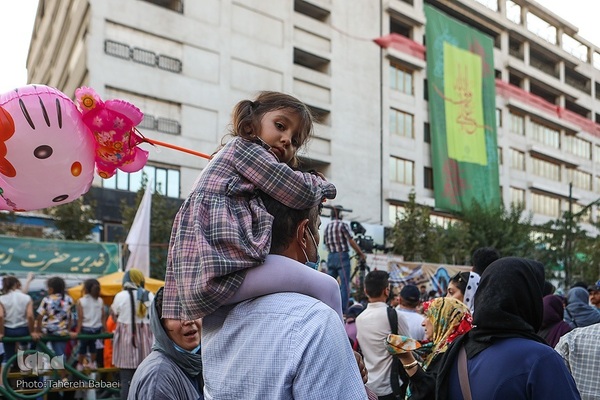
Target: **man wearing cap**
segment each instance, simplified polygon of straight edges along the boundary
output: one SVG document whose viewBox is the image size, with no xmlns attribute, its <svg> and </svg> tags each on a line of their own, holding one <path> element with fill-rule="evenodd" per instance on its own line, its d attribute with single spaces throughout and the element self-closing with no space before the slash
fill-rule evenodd
<svg viewBox="0 0 600 400">
<path fill-rule="evenodd" d="M 600 281 L 599 281 L 594 285 L 592 285 L 588 287 L 589 297 L 590 304 L 595 307 L 600 313 Z"/>
<path fill-rule="evenodd" d="M 331 215 L 332 220 L 326 227 L 324 233 L 324 242 L 329 252 L 327 260 L 328 271 L 329 275 L 336 279 L 340 277 L 340 287 L 342 302 L 342 311 L 345 315 L 348 307 L 349 295 L 350 267 L 349 253 L 349 245 L 356 251 L 361 260 L 365 260 L 365 255 L 352 237 L 349 227 L 342 220 L 341 206 L 334 206 Z"/>
<path fill-rule="evenodd" d="M 417 308 L 420 303 L 420 292 L 416 285 L 406 285 L 400 290 L 399 300 L 399 304 L 396 308 L 405 319 L 408 326 L 410 337 L 417 340 L 424 340 L 425 330 L 422 325 L 424 318 L 424 316 L 418 313 Z"/>
</svg>

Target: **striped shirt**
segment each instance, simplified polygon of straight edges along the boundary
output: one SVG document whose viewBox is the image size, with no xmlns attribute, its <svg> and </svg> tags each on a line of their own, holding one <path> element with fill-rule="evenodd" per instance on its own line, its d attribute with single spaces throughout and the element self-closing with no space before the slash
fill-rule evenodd
<svg viewBox="0 0 600 400">
<path fill-rule="evenodd" d="M 324 233 L 324 242 L 328 249 L 329 253 L 342 252 L 348 252 L 349 250 L 348 239 L 353 238 L 349 228 L 347 224 L 340 220 L 332 220 L 326 227 Z"/>
<path fill-rule="evenodd" d="M 184 202 L 175 218 L 172 230 L 168 256 L 163 305 L 163 318 L 184 318 L 189 320 L 203 317 L 224 304 L 240 287 L 247 269 L 262 264 L 270 250 L 272 223 L 273 218 L 266 210 L 256 191 L 260 190 L 288 207 L 295 209 L 306 209 L 316 206 L 325 198 L 334 198 L 336 193 L 335 186 L 315 175 L 292 170 L 288 165 L 278 162 L 275 156 L 264 147 L 251 141 L 236 137 L 222 148 L 209 163 L 200 175 L 192 192 Z"/>
<path fill-rule="evenodd" d="M 561 337 L 555 348 L 555 349 L 563 358 L 573 376 L 574 380 L 583 400 L 600 400 L 600 322 L 586 327 L 577 328 Z"/>
<path fill-rule="evenodd" d="M 231 399 L 260 400 L 268 399 L 289 400 L 295 399 L 308 400 L 334 399 L 353 400 L 367 400 L 367 396 L 350 343 L 340 319 L 332 309 L 316 299 L 297 293 L 277 293 L 242 302 L 228 312 L 224 307 L 203 319 L 202 336 L 202 356 L 204 364 L 211 366 L 203 370 L 205 382 L 204 392 L 206 400 L 227 400 Z"/>
</svg>

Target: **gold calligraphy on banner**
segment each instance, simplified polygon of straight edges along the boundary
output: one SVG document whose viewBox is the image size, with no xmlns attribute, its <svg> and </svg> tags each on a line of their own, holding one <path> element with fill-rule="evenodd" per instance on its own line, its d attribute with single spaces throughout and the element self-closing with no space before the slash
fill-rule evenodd
<svg viewBox="0 0 600 400">
<path fill-rule="evenodd" d="M 84 273 L 103 274 L 118 271 L 120 263 L 120 254 L 119 245 L 115 243 L 93 243 L 6 237 L 0 236 L 0 271 L 29 271 L 57 273 Z"/>
</svg>

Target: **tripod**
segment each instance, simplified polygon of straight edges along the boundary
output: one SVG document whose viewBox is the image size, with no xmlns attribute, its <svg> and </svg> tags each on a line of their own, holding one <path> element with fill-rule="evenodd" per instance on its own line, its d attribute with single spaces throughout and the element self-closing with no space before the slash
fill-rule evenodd
<svg viewBox="0 0 600 400">
<path fill-rule="evenodd" d="M 359 255 L 355 255 L 351 258 L 358 258 L 358 263 L 355 268 L 350 277 L 350 281 L 352 281 L 358 272 L 359 283 L 358 292 L 359 296 L 364 296 L 364 281 L 366 274 L 371 271 L 365 260 L 361 260 L 358 256 Z"/>
</svg>

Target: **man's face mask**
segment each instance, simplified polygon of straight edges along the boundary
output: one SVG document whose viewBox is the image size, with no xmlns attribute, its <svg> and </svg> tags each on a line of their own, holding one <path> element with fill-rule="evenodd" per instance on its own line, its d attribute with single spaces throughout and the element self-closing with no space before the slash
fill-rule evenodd
<svg viewBox="0 0 600 400">
<path fill-rule="evenodd" d="M 313 269 L 318 270 L 318 269 L 320 262 L 320 256 L 318 252 L 318 247 L 315 239 L 311 231 L 307 227 L 307 230 L 312 240 L 315 247 L 316 257 L 316 261 L 314 262 L 310 261 L 305 250 L 304 252 L 304 249 L 302 249 L 307 260 L 304 264 Z"/>
</svg>

